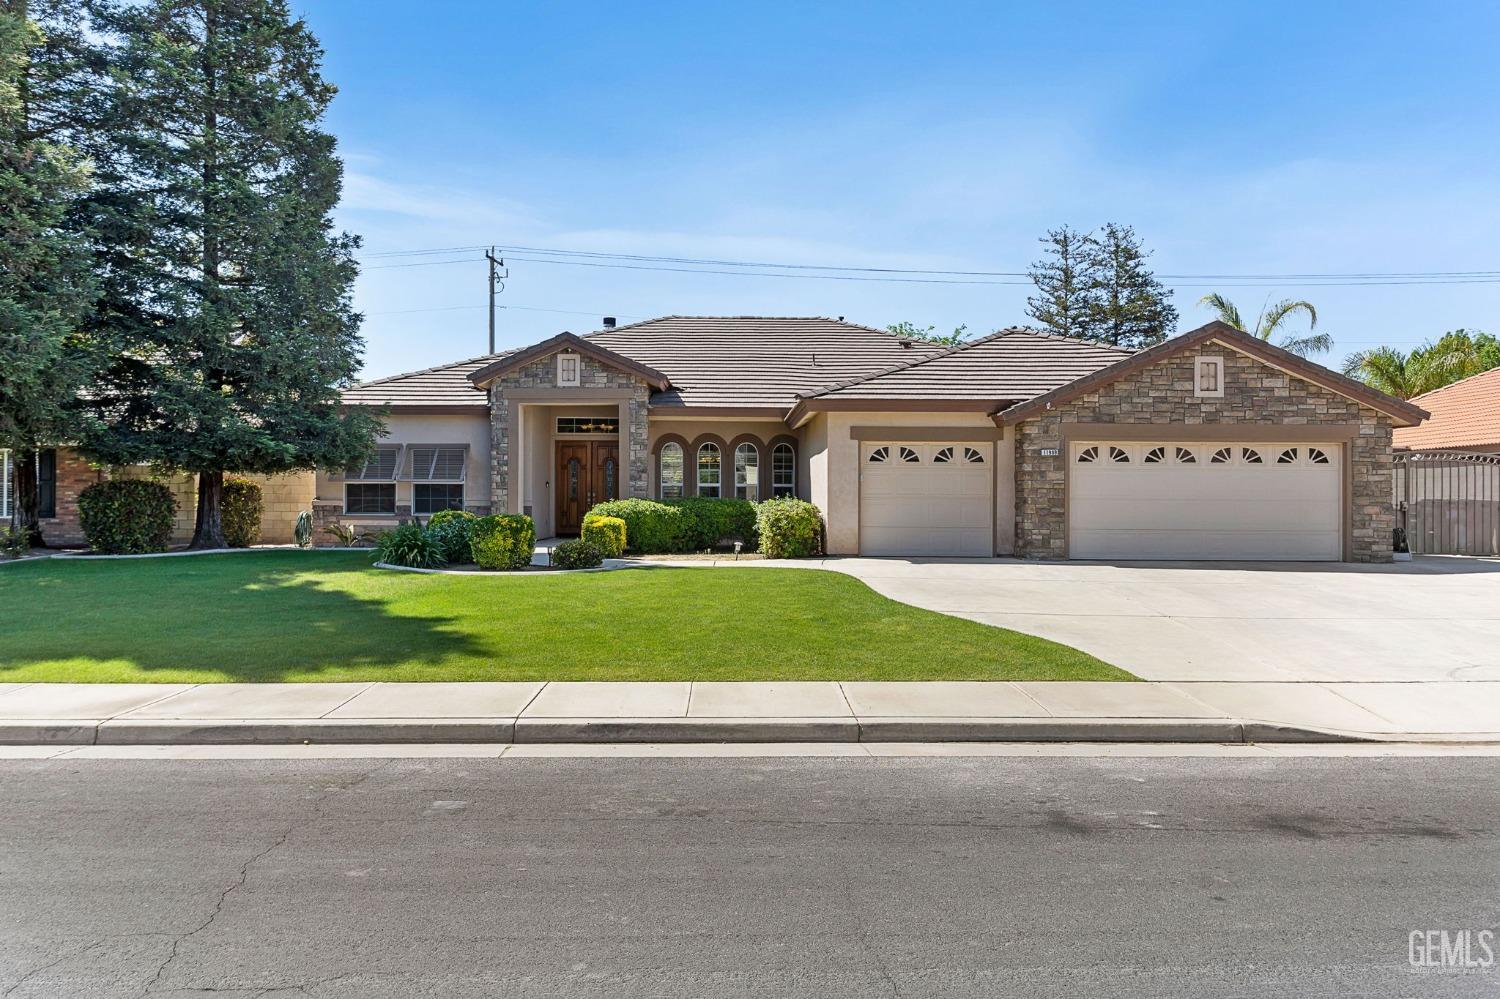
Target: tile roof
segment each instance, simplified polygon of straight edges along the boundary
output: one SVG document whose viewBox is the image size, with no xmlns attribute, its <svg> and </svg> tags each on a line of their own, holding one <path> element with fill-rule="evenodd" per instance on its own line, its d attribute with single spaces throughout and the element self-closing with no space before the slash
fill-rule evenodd
<svg viewBox="0 0 1500 999">
<path fill-rule="evenodd" d="M 1421 450 L 1444 449 L 1485 449 L 1500 452 L 1500 368 L 1495 368 L 1409 400 L 1431 413 L 1430 418 L 1419 426 L 1396 429 L 1394 435 L 1395 446 Z"/>
<path fill-rule="evenodd" d="M 808 395 L 812 399 L 953 399 L 974 399 L 1016 402 L 1054 389 L 1131 355 L 1129 350 L 1018 327 L 1005 329 L 924 358 L 916 358 L 868 376 L 835 384 Z"/>
<path fill-rule="evenodd" d="M 416 371 L 382 378 L 359 384 L 341 393 L 343 402 L 348 405 L 361 405 L 463 410 L 470 407 L 487 406 L 487 394 L 475 388 L 468 378 L 470 374 L 514 352 L 506 351 L 492 355 L 487 355 Z"/>
<path fill-rule="evenodd" d="M 652 394 L 652 406 L 760 407 L 790 409 L 801 393 L 810 393 L 828 385 L 880 372 L 906 360 L 940 353 L 944 348 L 924 341 L 905 340 L 886 331 L 825 317 L 669 316 L 587 334 L 586 339 L 666 374 L 672 383 L 668 390 Z"/>
</svg>

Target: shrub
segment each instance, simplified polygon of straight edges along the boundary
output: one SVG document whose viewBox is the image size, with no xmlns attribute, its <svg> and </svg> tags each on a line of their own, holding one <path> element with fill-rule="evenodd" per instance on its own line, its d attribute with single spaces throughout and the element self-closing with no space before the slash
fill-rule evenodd
<svg viewBox="0 0 1500 999">
<path fill-rule="evenodd" d="M 78 495 L 81 526 L 91 549 L 108 554 L 136 554 L 165 551 L 170 543 L 177 507 L 169 487 L 162 483 L 143 479 L 120 479 L 97 483 L 86 488 Z"/>
<path fill-rule="evenodd" d="M 447 563 L 440 540 L 418 523 L 408 523 L 383 532 L 377 536 L 375 545 L 379 561 L 393 565 L 427 569 L 443 567 Z"/>
<path fill-rule="evenodd" d="M 303 511 L 298 514 L 294 526 L 294 540 L 299 548 L 309 548 L 312 542 L 313 524 L 312 512 Z"/>
<path fill-rule="evenodd" d="M 535 527 L 530 517 L 516 514 L 506 514 L 477 518 L 472 534 L 472 553 L 474 560 L 483 570 L 518 570 L 530 564 L 535 549 Z"/>
<path fill-rule="evenodd" d="M 565 541 L 557 545 L 552 552 L 552 561 L 555 566 L 562 569 L 576 569 L 595 568 L 601 565 L 605 557 L 603 551 L 590 541 L 580 539 Z"/>
<path fill-rule="evenodd" d="M 596 547 L 608 558 L 619 558 L 625 551 L 628 535 L 626 522 L 618 517 L 602 516 L 590 514 L 584 518 L 581 533 L 581 540 L 588 542 Z"/>
<path fill-rule="evenodd" d="M 629 551 L 640 553 L 665 553 L 681 550 L 683 546 L 683 529 L 686 519 L 680 508 L 645 499 L 634 498 L 603 502 L 589 510 L 589 517 L 608 517 L 623 520 L 626 526 L 626 542 Z"/>
<path fill-rule="evenodd" d="M 821 548 L 822 520 L 818 508 L 809 502 L 787 498 L 764 501 L 757 506 L 757 526 L 761 552 L 768 558 L 802 558 L 818 554 Z"/>
<path fill-rule="evenodd" d="M 260 540 L 263 501 L 262 488 L 256 483 L 244 478 L 226 477 L 223 486 L 221 518 L 226 543 L 233 548 L 248 548 Z"/>
<path fill-rule="evenodd" d="M 325 527 L 322 532 L 333 538 L 337 546 L 344 547 L 354 547 L 365 539 L 358 528 L 353 525 L 336 522 Z"/>
<path fill-rule="evenodd" d="M 724 539 L 741 540 L 753 549 L 755 543 L 756 521 L 756 506 L 747 500 L 727 498 L 692 497 L 666 501 L 666 505 L 679 509 L 685 517 L 678 550 L 699 551 L 713 547 Z"/>
<path fill-rule="evenodd" d="M 0 555 L 6 556 L 10 558 L 19 558 L 29 553 L 32 540 L 29 531 L 24 529 L 19 530 L 9 525 L 0 524 Z"/>
<path fill-rule="evenodd" d="M 444 510 L 432 515 L 427 524 L 428 533 L 438 540 L 447 561 L 451 563 L 466 563 L 473 560 L 472 549 L 473 530 L 478 519 L 474 514 L 457 510 Z"/>
</svg>

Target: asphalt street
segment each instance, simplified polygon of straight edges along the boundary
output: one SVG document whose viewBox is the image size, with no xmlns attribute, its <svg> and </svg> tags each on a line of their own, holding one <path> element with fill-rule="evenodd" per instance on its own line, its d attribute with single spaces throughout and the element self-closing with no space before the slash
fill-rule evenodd
<svg viewBox="0 0 1500 999">
<path fill-rule="evenodd" d="M 1494 758 L 1326 759 L 761 758 L 757 759 L 471 759 L 152 761 L 0 761 L 0 994 L 10 999 L 108 997 L 628 997 L 1060 996 L 1307 997 L 1500 996 L 1500 969 L 1413 967 L 1411 932 L 1500 929 L 1500 762 Z"/>
</svg>

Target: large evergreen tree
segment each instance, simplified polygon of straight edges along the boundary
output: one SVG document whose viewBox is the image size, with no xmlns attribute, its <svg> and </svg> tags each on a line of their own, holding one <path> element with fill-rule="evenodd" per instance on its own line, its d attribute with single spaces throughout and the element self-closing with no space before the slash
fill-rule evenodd
<svg viewBox="0 0 1500 999">
<path fill-rule="evenodd" d="M 1045 247 L 1043 258 L 1030 265 L 1029 274 L 1038 292 L 1027 299 L 1027 315 L 1048 331 L 1066 336 L 1081 336 L 1083 323 L 1090 311 L 1089 302 L 1094 292 L 1086 270 L 1091 248 L 1089 236 L 1064 225 L 1039 240 Z"/>
<path fill-rule="evenodd" d="M 87 244 L 70 224 L 70 210 L 89 187 L 88 165 L 65 142 L 78 115 L 65 46 L 43 34 L 24 0 L 12 0 L 0 9 L 0 233 L 0 399 L 0 448 L 14 451 L 15 495 L 10 525 L 40 543 L 36 465 L 38 448 L 72 439 L 79 427 L 69 406 L 88 373 L 78 335 L 79 324 L 95 296 Z M 48 3 L 43 12 L 50 26 L 60 20 L 57 3 Z"/>
<path fill-rule="evenodd" d="M 1147 267 L 1148 251 L 1143 250 L 1131 227 L 1109 223 L 1089 238 L 1085 267 L 1088 291 L 1080 336 L 1128 349 L 1139 349 L 1159 342 L 1175 332 L 1179 314 L 1171 301 L 1171 293 Z"/>
<path fill-rule="evenodd" d="M 92 333 L 111 361 L 86 398 L 98 421 L 84 441 L 88 454 L 109 463 L 148 463 L 198 474 L 199 488 L 194 547 L 222 547 L 221 499 L 224 470 L 270 473 L 345 464 L 367 452 L 379 427 L 373 415 L 340 410 L 339 393 L 358 370 L 362 344 L 351 302 L 357 238 L 335 231 L 330 217 L 341 193 L 342 169 L 333 138 L 319 126 L 336 89 L 320 76 L 321 49 L 303 22 L 291 18 L 285 0 L 97 0 L 97 28 L 107 40 L 114 86 L 110 111 L 113 148 L 100 164 L 99 179 L 107 193 L 96 201 L 106 304 Z"/>
</svg>

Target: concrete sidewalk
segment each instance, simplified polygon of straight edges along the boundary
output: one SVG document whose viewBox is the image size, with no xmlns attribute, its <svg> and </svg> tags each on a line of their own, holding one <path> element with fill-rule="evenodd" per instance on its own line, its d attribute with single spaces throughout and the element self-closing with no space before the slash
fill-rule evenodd
<svg viewBox="0 0 1500 999">
<path fill-rule="evenodd" d="M 350 743 L 915 742 L 925 741 L 1166 742 L 1231 743 L 1352 740 L 1500 742 L 1500 681 L 1457 681 L 1432 683 L 779 682 L 570 682 L 211 684 L 0 684 L 0 744 L 102 745 Z"/>
</svg>

